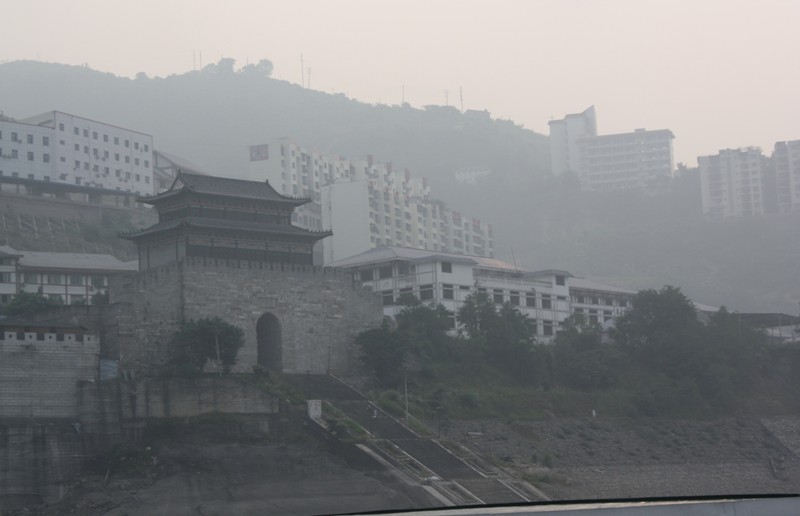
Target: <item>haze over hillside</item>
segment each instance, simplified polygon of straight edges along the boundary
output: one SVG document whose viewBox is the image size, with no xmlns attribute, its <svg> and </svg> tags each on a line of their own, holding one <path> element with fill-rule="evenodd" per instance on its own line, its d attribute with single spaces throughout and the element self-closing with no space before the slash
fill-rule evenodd
<svg viewBox="0 0 800 516">
<path fill-rule="evenodd" d="M 266 142 L 274 137 L 289 136 L 303 146 L 349 157 L 371 154 L 379 161 L 392 161 L 396 169 L 409 168 L 415 177 L 428 177 L 435 195 L 466 214 L 478 216 L 494 225 L 496 256 L 529 269 L 556 267 L 635 289 L 674 284 L 696 301 L 743 311 L 783 311 L 796 314 L 800 295 L 800 274 L 795 270 L 800 259 L 800 214 L 744 220 L 707 221 L 701 216 L 697 172 L 689 168 L 669 192 L 657 196 L 631 192 L 607 194 L 581 193 L 572 178 L 550 176 L 548 138 L 504 120 L 494 120 L 481 113 L 460 113 L 455 107 L 437 106 L 422 110 L 404 106 L 372 105 L 269 78 L 269 68 L 252 66 L 237 69 L 232 60 L 223 60 L 200 71 L 160 78 L 123 78 L 82 67 L 21 61 L 0 65 L 0 109 L 8 116 L 22 118 L 54 109 L 153 134 L 156 148 L 186 158 L 210 173 L 242 177 L 247 175 L 248 145 Z M 458 185 L 452 174 L 467 170 L 491 170 L 491 175 L 478 185 Z"/>
</svg>

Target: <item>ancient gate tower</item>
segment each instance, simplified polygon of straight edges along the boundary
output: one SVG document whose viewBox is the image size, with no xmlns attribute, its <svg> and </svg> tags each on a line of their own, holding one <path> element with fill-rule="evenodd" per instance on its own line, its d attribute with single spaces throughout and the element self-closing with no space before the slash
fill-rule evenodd
<svg viewBox="0 0 800 516">
<path fill-rule="evenodd" d="M 243 329 L 246 345 L 240 350 L 234 371 L 249 372 L 254 366 L 294 373 L 346 372 L 358 359 L 352 340 L 358 332 L 380 325 L 383 310 L 372 294 L 362 291 L 344 271 L 313 266 L 313 244 L 332 233 L 310 231 L 291 225 L 292 210 L 310 200 L 281 196 L 268 183 L 181 173 L 168 191 L 138 201 L 152 205 L 158 212 L 159 222 L 148 229 L 122 236 L 137 244 L 140 272 L 112 286 L 111 302 L 126 304 L 130 310 L 120 309 L 117 344 L 123 369 L 151 372 L 169 357 L 168 341 L 183 321 L 205 317 L 218 317 Z"/>
</svg>

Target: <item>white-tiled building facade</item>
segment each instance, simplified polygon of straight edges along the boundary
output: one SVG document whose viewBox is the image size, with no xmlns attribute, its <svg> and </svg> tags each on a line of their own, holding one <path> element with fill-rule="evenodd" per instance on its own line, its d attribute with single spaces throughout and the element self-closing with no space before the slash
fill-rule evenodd
<svg viewBox="0 0 800 516">
<path fill-rule="evenodd" d="M 412 178 L 408 171 L 395 171 L 390 163 L 375 163 L 371 157 L 347 159 L 334 155 L 327 155 L 299 146 L 286 137 L 251 147 L 251 178 L 265 178 L 282 194 L 312 198 L 312 202 L 296 210 L 293 222 L 308 229 L 331 229 L 335 235 L 323 241 L 324 263 L 330 263 L 382 245 L 391 245 L 482 256 L 493 256 L 493 238 L 491 225 L 472 217 L 450 209 L 432 197 L 425 181 Z"/>
<path fill-rule="evenodd" d="M 575 313 L 583 313 L 587 319 L 601 324 L 612 320 L 627 309 L 635 292 L 575 277 L 566 271 L 550 270 L 530 272 L 518 269 L 510 264 L 494 259 L 395 247 L 380 247 L 350 258 L 336 262 L 335 266 L 350 269 L 356 282 L 380 294 L 383 302 L 385 315 L 394 317 L 404 308 L 399 302 L 402 296 L 411 295 L 426 303 L 441 304 L 453 314 L 453 328 L 457 327 L 456 314 L 468 296 L 475 293 L 484 293 L 496 304 L 511 303 L 534 323 L 537 341 L 550 342 L 566 318 Z"/>
<path fill-rule="evenodd" d="M 15 120 L 3 117 L 0 123 L 0 176 L 40 181 L 49 181 L 150 195 L 154 193 L 152 136 L 104 123 L 57 111 L 51 111 L 30 118 Z"/>
</svg>

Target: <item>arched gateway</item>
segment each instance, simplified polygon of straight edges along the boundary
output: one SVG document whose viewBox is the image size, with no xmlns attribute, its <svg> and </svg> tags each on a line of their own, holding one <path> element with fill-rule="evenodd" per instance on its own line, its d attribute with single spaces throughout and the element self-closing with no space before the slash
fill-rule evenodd
<svg viewBox="0 0 800 516">
<path fill-rule="evenodd" d="M 257 345 L 257 361 L 258 365 L 267 369 L 280 372 L 282 369 L 282 342 L 280 320 L 273 314 L 266 311 L 258 320 L 256 325 Z"/>
</svg>

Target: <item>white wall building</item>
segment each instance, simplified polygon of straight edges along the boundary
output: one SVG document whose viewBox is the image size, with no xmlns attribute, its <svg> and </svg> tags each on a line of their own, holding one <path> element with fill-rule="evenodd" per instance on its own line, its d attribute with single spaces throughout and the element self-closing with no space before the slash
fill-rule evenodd
<svg viewBox="0 0 800 516">
<path fill-rule="evenodd" d="M 455 316 L 466 298 L 473 293 L 484 293 L 497 304 L 510 303 L 535 323 L 536 338 L 541 342 L 548 342 L 552 340 L 562 322 L 572 313 L 583 313 L 594 322 L 603 323 L 621 314 L 629 305 L 634 292 L 574 277 L 568 272 L 559 270 L 525 271 L 496 259 L 406 248 L 383 246 L 332 264 L 351 270 L 355 281 L 381 295 L 385 315 L 395 317 L 404 308 L 397 303 L 403 295 L 412 295 L 423 302 L 442 305 L 453 314 L 453 328 L 458 326 Z"/>
<path fill-rule="evenodd" d="M 0 175 L 38 181 L 51 181 L 149 195 L 154 194 L 152 136 L 100 122 L 56 111 L 51 111 L 27 119 L 15 120 L 3 117 L 0 122 Z"/>
<path fill-rule="evenodd" d="M 430 190 L 425 181 L 412 178 L 408 171 L 396 172 L 390 163 L 375 163 L 371 157 L 347 159 L 334 155 L 325 155 L 299 146 L 286 137 L 265 144 L 252 146 L 250 150 L 251 163 L 250 176 L 254 178 L 266 178 L 275 189 L 284 194 L 311 198 L 313 202 L 297 209 L 292 222 L 302 227 L 315 230 L 330 229 L 335 234 L 322 242 L 325 264 L 383 245 L 392 245 L 457 253 L 491 256 L 493 252 L 493 234 L 489 224 L 447 208 L 443 203 L 430 197 Z"/>
<path fill-rule="evenodd" d="M 775 143 L 772 159 L 774 164 L 777 193 L 777 206 L 779 211 L 783 213 L 796 211 L 800 211 L 800 140 L 780 142 Z"/>
<path fill-rule="evenodd" d="M 637 129 L 633 132 L 603 135 L 598 135 L 594 105 L 582 112 L 566 115 L 564 119 L 550 121 L 551 168 L 554 175 L 569 171 L 576 173 L 581 181 L 581 189 L 588 191 L 603 191 L 623 189 L 658 189 L 671 180 L 674 174 L 674 163 L 672 143 L 674 136 L 668 129 L 654 130 Z"/>
<path fill-rule="evenodd" d="M 654 190 L 669 184 L 674 175 L 674 166 L 672 142 L 674 135 L 667 129 L 653 130 L 638 129 L 633 132 L 580 138 L 575 141 L 578 148 L 579 160 L 578 174 L 581 180 L 581 189 L 588 191 L 606 191 L 624 189 L 641 189 Z"/>
<path fill-rule="evenodd" d="M 701 181 L 702 204 L 704 214 L 711 217 L 754 216 L 764 214 L 764 178 L 768 167 L 767 159 L 762 153 L 760 148 L 752 147 L 744 149 L 721 149 L 717 155 L 697 157 Z"/>
<path fill-rule="evenodd" d="M 555 176 L 567 171 L 579 172 L 580 160 L 576 141 L 582 138 L 596 136 L 597 132 L 596 116 L 594 106 L 590 107 L 580 113 L 570 114 L 559 120 L 552 120 L 548 123 L 550 140 L 551 156 L 551 170 Z"/>
<path fill-rule="evenodd" d="M 8 303 L 18 292 L 40 293 L 46 297 L 68 304 L 92 304 L 96 295 L 104 295 L 108 293 L 109 276 L 122 273 L 138 271 L 137 262 L 123 262 L 111 255 L 101 254 L 19 251 L 7 246 L 0 246 L 0 304 Z"/>
</svg>

